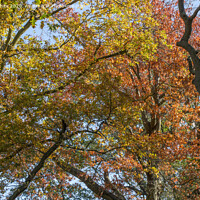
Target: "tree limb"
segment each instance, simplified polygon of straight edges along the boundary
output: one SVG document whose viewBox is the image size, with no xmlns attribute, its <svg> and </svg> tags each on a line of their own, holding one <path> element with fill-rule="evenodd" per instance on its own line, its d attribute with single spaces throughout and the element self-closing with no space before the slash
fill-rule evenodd
<svg viewBox="0 0 200 200">
<path fill-rule="evenodd" d="M 126 51 L 127 50 L 123 50 L 112 54 L 100 57 L 94 60 L 94 61 L 90 63 L 89 67 L 85 69 L 77 75 L 74 79 L 74 80 L 68 82 L 62 85 L 57 88 L 52 90 L 48 90 L 44 92 L 39 93 L 33 96 L 41 96 L 55 93 L 59 91 L 64 89 L 67 86 L 74 82 L 75 82 L 82 76 L 90 69 L 91 69 L 91 67 L 99 61 L 105 59 L 113 57 L 120 55 L 123 55 Z"/>
<path fill-rule="evenodd" d="M 200 4 L 196 9 L 193 14 L 190 18 L 193 19 L 195 18 L 200 10 Z"/>
<path fill-rule="evenodd" d="M 101 197 L 106 200 L 124 200 L 124 197 L 123 199 L 110 192 L 95 182 L 90 176 L 78 169 L 69 164 L 59 161 L 54 158 L 55 159 L 53 159 L 58 166 L 66 172 L 74 176 L 84 183 L 85 183 L 86 186 L 97 195 Z"/>
<path fill-rule="evenodd" d="M 29 174 L 27 178 L 26 178 L 24 183 L 18 187 L 15 191 L 8 199 L 9 200 L 13 200 L 19 196 L 23 191 L 27 189 L 30 183 L 34 178 L 38 172 L 44 165 L 45 162 L 52 154 L 59 147 L 63 140 L 63 135 L 65 131 L 63 128 L 65 127 L 62 127 L 62 131 L 61 131 L 57 142 L 55 142 L 53 146 L 45 153 L 44 154 L 40 160 L 40 161 L 33 169 Z"/>
<path fill-rule="evenodd" d="M 7 50 L 8 52 L 12 50 L 12 49 L 16 44 L 17 42 L 24 33 L 29 29 L 32 24 L 32 19 L 31 19 L 35 14 L 36 13 L 35 10 L 31 12 L 33 13 L 30 18 L 22 28 L 17 32 L 9 46 L 9 42 L 11 37 L 11 29 L 9 29 L 8 35 L 5 47 L 7 47 Z M 72 5 L 77 2 L 81 0 L 75 0 L 73 1 L 72 1 L 65 6 L 61 7 L 58 9 L 52 12 L 47 14 L 48 17 L 52 16 L 64 9 L 71 5 Z M 2 60 L 0 72 L 1 73 L 4 67 L 6 60 L 6 53 L 5 56 L 3 54 Z M 35 16 L 35 21 L 39 20 L 40 18 L 40 16 L 38 17 Z"/>
<path fill-rule="evenodd" d="M 183 20 L 185 25 L 185 30 L 183 35 L 180 41 L 178 43 L 177 41 L 177 46 L 179 46 L 183 48 L 189 53 L 193 63 L 194 71 L 195 78 L 192 83 L 194 84 L 199 94 L 200 94 L 200 60 L 197 55 L 196 52 L 197 52 L 193 46 L 188 43 L 189 40 L 192 32 L 192 24 L 194 19 L 197 15 L 197 14 L 200 10 L 200 6 L 198 6 L 191 17 L 188 17 L 185 11 L 184 4 L 184 0 L 180 0 L 178 1 L 179 11 L 180 16 Z"/>
</svg>

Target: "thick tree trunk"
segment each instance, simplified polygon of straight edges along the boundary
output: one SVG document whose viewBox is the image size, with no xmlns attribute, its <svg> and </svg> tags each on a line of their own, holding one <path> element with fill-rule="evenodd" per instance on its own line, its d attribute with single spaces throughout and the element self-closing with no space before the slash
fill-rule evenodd
<svg viewBox="0 0 200 200">
<path fill-rule="evenodd" d="M 160 181 L 159 177 L 158 177 L 154 174 L 150 172 L 147 172 L 147 200 L 160 200 L 161 189 L 160 185 Z"/>
</svg>

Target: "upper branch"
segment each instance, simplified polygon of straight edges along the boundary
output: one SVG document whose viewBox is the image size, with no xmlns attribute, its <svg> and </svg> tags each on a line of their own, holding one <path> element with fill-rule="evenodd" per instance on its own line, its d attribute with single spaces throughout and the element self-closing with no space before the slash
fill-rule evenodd
<svg viewBox="0 0 200 200">
<path fill-rule="evenodd" d="M 23 28 L 20 29 L 15 36 L 11 44 L 11 49 L 14 45 L 15 47 L 15 45 L 23 33 L 27 31 L 26 30 L 30 27 L 32 23 L 31 24 L 31 19 L 29 19 Z"/>
<path fill-rule="evenodd" d="M 183 36 L 181 40 L 187 42 L 188 42 L 189 39 L 192 31 L 192 23 L 193 19 L 188 17 L 185 11 L 184 6 L 184 2 L 183 0 L 179 0 L 179 8 L 180 16 L 183 20 L 185 25 L 185 31 Z"/>
<path fill-rule="evenodd" d="M 29 29 L 32 24 L 32 17 L 34 16 L 35 21 L 39 20 L 41 16 L 36 16 L 37 13 L 36 10 L 33 10 L 31 15 L 29 19 L 25 24 L 16 34 L 11 42 L 10 41 L 11 37 L 11 29 L 9 29 L 8 37 L 6 43 L 5 47 L 7 47 L 7 52 L 12 50 L 15 45 L 16 45 L 18 41 L 25 32 Z M 74 0 L 72 1 L 66 5 L 57 9 L 54 11 L 48 13 L 47 16 L 49 17 L 54 15 L 63 10 L 69 6 L 74 4 L 81 0 Z M 2 60 L 0 69 L 0 73 L 1 73 L 3 69 L 6 62 L 6 60 L 8 57 L 9 56 L 5 53 L 6 54 L 2 56 Z M 9 41 L 10 42 L 10 46 L 9 43 Z"/>
<path fill-rule="evenodd" d="M 193 19 L 195 18 L 200 10 L 200 4 L 196 9 L 193 14 L 190 18 Z"/>
<path fill-rule="evenodd" d="M 15 36 L 11 44 L 11 46 L 15 46 L 15 45 L 23 33 L 32 25 L 31 20 L 32 19 L 29 19 L 23 28 L 20 29 Z M 47 14 L 47 16 L 52 16 L 63 10 L 69 6 L 79 1 L 80 0 L 75 0 L 73 1 L 68 4 L 67 5 L 55 10 L 56 11 L 53 11 Z M 40 19 L 40 16 L 38 17 L 35 16 L 35 19 L 36 21 Z M 33 13 L 35 13 L 34 11 Z"/>
<path fill-rule="evenodd" d="M 178 3 L 179 11 L 181 18 L 185 21 L 187 18 L 188 20 L 188 17 L 185 11 L 184 4 L 184 0 L 179 0 Z"/>
<path fill-rule="evenodd" d="M 192 60 L 193 61 L 189 60 L 189 64 L 191 73 L 195 75 L 195 78 L 192 83 L 194 84 L 196 88 L 200 95 L 200 60 L 196 53 L 197 52 L 194 47 L 190 44 L 189 45 L 189 41 L 192 31 L 192 24 L 194 19 L 197 15 L 200 10 L 200 6 L 197 7 L 193 14 L 189 17 L 188 16 L 185 11 L 184 4 L 184 0 L 178 0 L 178 4 L 179 8 L 180 16 L 183 20 L 185 25 L 185 30 L 183 35 L 180 41 L 178 43 L 177 41 L 177 46 L 179 46 L 183 48 L 189 53 Z M 191 63 L 193 63 L 193 68 L 191 68 Z M 194 70 L 191 69 L 195 68 L 194 69 Z"/>
<path fill-rule="evenodd" d="M 70 85 L 70 84 L 75 82 L 89 70 L 91 69 L 91 67 L 99 61 L 105 59 L 125 54 L 126 50 L 124 50 L 111 54 L 100 57 L 96 59 L 90 63 L 88 68 L 85 69 L 81 72 L 72 80 L 65 83 L 54 89 L 45 91 L 34 95 L 35 97 L 37 96 L 41 96 L 55 93 L 62 90 L 67 86 Z"/>
</svg>

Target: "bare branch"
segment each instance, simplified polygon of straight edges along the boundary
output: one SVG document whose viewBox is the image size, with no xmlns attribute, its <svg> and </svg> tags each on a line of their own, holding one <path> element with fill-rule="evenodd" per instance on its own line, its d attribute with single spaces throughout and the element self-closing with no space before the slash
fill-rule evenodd
<svg viewBox="0 0 200 200">
<path fill-rule="evenodd" d="M 5 45 L 4 50 L 7 49 L 8 45 L 10 41 L 12 32 L 11 28 L 9 28 L 7 39 Z"/>
<path fill-rule="evenodd" d="M 190 18 L 193 20 L 197 15 L 200 10 L 200 4 L 196 9 L 193 14 Z"/>
<path fill-rule="evenodd" d="M 183 20 L 186 20 L 188 17 L 185 11 L 184 4 L 184 0 L 179 0 L 178 3 L 179 11 L 180 15 Z"/>
<path fill-rule="evenodd" d="M 63 140 L 63 135 L 65 131 L 62 127 L 62 131 L 61 131 L 57 142 L 55 142 L 53 146 L 45 153 L 44 154 L 40 160 L 40 161 L 33 169 L 29 174 L 27 178 L 26 178 L 24 183 L 18 187 L 15 191 L 8 199 L 9 200 L 13 200 L 19 196 L 24 190 L 26 190 L 30 183 L 34 178 L 40 169 L 43 168 L 45 162 L 55 151 L 59 147 Z"/>
<path fill-rule="evenodd" d="M 23 33 L 27 31 L 26 30 L 30 27 L 32 23 L 31 24 L 31 19 L 29 19 L 25 25 L 24 26 L 24 27 L 19 30 L 15 36 L 11 44 L 11 49 L 14 45 L 15 47 L 15 45 Z"/>
<path fill-rule="evenodd" d="M 92 191 L 97 195 L 101 197 L 106 200 L 124 200 L 124 197 L 123 199 L 110 192 L 109 191 L 98 184 L 88 175 L 84 172 L 76 168 L 69 164 L 59 161 L 54 158 L 55 159 L 53 159 L 58 166 L 66 172 L 74 176 L 80 180 Z"/>
</svg>

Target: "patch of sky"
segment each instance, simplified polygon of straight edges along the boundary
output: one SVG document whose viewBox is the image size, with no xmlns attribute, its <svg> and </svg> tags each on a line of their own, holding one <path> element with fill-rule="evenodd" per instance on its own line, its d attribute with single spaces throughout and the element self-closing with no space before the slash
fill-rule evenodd
<svg viewBox="0 0 200 200">
<path fill-rule="evenodd" d="M 56 31 L 57 28 L 55 24 L 51 23 L 50 22 L 45 25 L 43 29 L 40 28 L 41 21 L 43 21 L 43 19 L 36 21 L 35 26 L 36 27 L 32 27 L 32 25 L 22 36 L 22 37 L 26 36 L 30 36 L 34 37 L 39 38 L 42 40 L 44 40 L 48 41 L 52 45 L 56 43 L 56 38 L 62 37 L 60 36 L 62 35 L 58 32 L 60 31 Z M 76 3 L 68 7 L 74 9 L 75 12 L 79 12 L 80 13 L 84 12 L 85 9 L 86 11 L 86 8 L 82 9 L 81 8 L 79 4 L 80 3 Z M 60 4 L 54 4 L 48 9 L 51 9 L 51 12 L 56 10 L 62 7 L 64 5 Z M 37 5 L 33 2 L 36 2 L 32 0 L 33 1 L 28 1 L 28 6 L 32 8 L 32 9 L 36 9 L 39 5 Z"/>
</svg>

